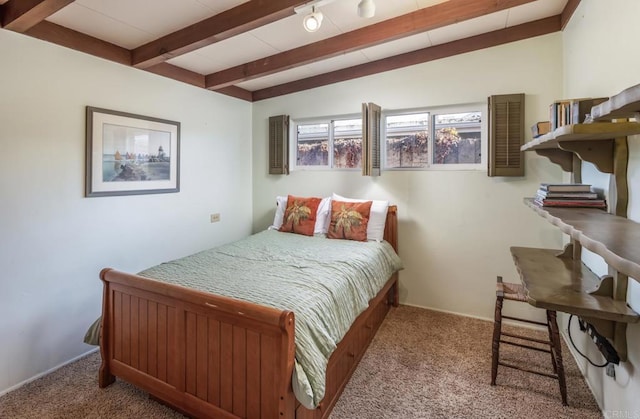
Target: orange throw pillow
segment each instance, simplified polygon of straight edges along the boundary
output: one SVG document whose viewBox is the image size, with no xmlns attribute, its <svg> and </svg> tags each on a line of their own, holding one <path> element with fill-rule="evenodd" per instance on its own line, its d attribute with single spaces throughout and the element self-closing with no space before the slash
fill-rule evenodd
<svg viewBox="0 0 640 419">
<path fill-rule="evenodd" d="M 370 215 L 372 201 L 360 202 L 345 202 L 332 200 L 331 207 L 331 221 L 327 237 L 333 239 L 344 239 L 360 241 L 367 241 L 367 227 Z"/>
<path fill-rule="evenodd" d="M 317 209 L 321 201 L 321 198 L 312 197 L 308 198 L 300 197 L 295 197 L 288 194 L 287 205 L 285 211 L 282 225 L 278 231 L 289 232 L 311 236 L 314 234 Z"/>
</svg>

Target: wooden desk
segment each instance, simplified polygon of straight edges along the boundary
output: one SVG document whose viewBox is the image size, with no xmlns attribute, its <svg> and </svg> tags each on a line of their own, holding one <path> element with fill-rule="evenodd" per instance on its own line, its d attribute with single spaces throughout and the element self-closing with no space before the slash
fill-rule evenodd
<svg viewBox="0 0 640 419">
<path fill-rule="evenodd" d="M 511 247 L 511 252 L 523 284 L 527 291 L 529 303 L 535 307 L 564 312 L 592 319 L 600 319 L 628 323 L 636 323 L 639 319 L 639 315 L 629 308 L 625 301 L 614 300 L 610 295 L 610 290 L 603 290 L 601 279 L 585 266 L 582 262 L 556 255 L 561 254 L 562 250 L 517 247 Z M 605 295 L 598 295 L 599 292 Z"/>
</svg>

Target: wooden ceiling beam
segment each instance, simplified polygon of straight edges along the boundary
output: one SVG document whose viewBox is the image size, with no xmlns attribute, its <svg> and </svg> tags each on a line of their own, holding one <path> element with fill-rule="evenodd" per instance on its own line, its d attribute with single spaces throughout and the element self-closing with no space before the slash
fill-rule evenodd
<svg viewBox="0 0 640 419">
<path fill-rule="evenodd" d="M 228 87 L 215 90 L 214 91 L 222 94 L 240 99 L 251 102 L 253 101 L 253 96 L 252 92 L 241 88 L 237 86 L 228 86 Z"/>
<path fill-rule="evenodd" d="M 138 68 L 146 68 L 160 63 L 172 58 L 243 33 L 294 14 L 294 7 L 305 3 L 305 1 L 297 0 L 251 0 L 221 13 L 155 40 L 136 48 L 132 52 L 132 65 Z"/>
<path fill-rule="evenodd" d="M 131 51 L 127 49 L 47 21 L 43 21 L 27 31 L 26 35 L 85 53 L 131 67 Z M 204 75 L 166 63 L 161 63 L 143 70 L 198 87 L 204 88 Z M 239 87 L 232 87 L 215 90 L 216 92 L 248 101 L 252 100 L 251 92 Z"/>
<path fill-rule="evenodd" d="M 131 54 L 129 50 L 99 39 L 59 25 L 46 21 L 42 21 L 25 32 L 26 35 L 79 51 L 112 61 L 130 66 L 131 60 Z"/>
<path fill-rule="evenodd" d="M 563 31 L 566 26 L 580 3 L 580 0 L 569 0 L 565 6 L 565 7 L 561 13 L 562 29 Z"/>
<path fill-rule="evenodd" d="M 561 14 L 551 17 L 495 31 L 418 50 L 343 69 L 259 90 L 253 91 L 253 102 L 345 81 L 435 60 L 470 52 L 560 31 L 561 27 Z"/>
<path fill-rule="evenodd" d="M 320 41 L 213 73 L 206 76 L 205 81 L 207 89 L 216 89 L 289 69 L 401 38 L 485 15 L 532 2 L 533 0 L 450 0 L 443 3 L 420 9 L 414 12 L 390 19 Z"/>
<path fill-rule="evenodd" d="M 146 71 L 189 84 L 197 87 L 204 88 L 204 75 L 179 67 L 166 63 L 161 63 L 145 69 Z M 215 91 L 219 93 L 247 101 L 252 101 L 252 94 L 251 92 L 236 86 L 229 86 Z"/>
<path fill-rule="evenodd" d="M 154 66 L 146 68 L 146 71 L 186 83 L 197 87 L 204 88 L 204 75 L 179 67 L 166 63 L 161 63 Z"/>
<path fill-rule="evenodd" d="M 75 0 L 11 0 L 0 6 L 1 11 L 0 15 L 1 19 L 0 23 L 2 27 L 16 32 L 23 33 L 34 26 L 43 21 L 48 17 L 73 2 Z"/>
</svg>

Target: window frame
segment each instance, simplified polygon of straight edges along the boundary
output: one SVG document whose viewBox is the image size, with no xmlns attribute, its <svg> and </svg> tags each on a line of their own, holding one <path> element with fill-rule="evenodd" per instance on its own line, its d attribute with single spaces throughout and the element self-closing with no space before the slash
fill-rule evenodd
<svg viewBox="0 0 640 419">
<path fill-rule="evenodd" d="M 462 104 L 387 110 L 382 110 L 380 154 L 381 152 L 381 171 L 474 171 L 487 171 L 488 145 L 488 106 L 486 102 L 475 102 Z M 341 168 L 333 167 L 334 161 L 334 120 L 362 119 L 362 114 L 356 113 L 345 114 L 316 117 L 290 119 L 289 130 L 290 137 L 289 146 L 290 155 L 289 167 L 291 171 L 297 170 L 306 171 L 335 171 L 356 172 L 361 171 L 361 167 L 351 168 Z M 481 112 L 480 130 L 481 148 L 481 163 L 443 164 L 433 163 L 434 154 L 435 126 L 435 115 L 442 114 L 464 113 L 465 112 Z M 429 135 L 428 150 L 429 162 L 423 167 L 387 167 L 387 126 L 386 122 L 387 116 L 402 115 L 413 113 L 429 113 Z M 299 125 L 318 124 L 326 123 L 329 127 L 328 138 L 328 165 L 303 166 L 297 164 L 298 146 L 298 138 L 297 133 Z M 361 156 L 361 165 L 365 161 Z"/>
<path fill-rule="evenodd" d="M 322 117 L 300 118 L 291 118 L 289 127 L 290 131 L 290 138 L 294 140 L 289 142 L 290 158 L 290 170 L 311 171 L 332 171 L 361 172 L 361 167 L 349 168 L 343 168 L 333 167 L 334 161 L 334 121 L 339 120 L 343 120 L 362 119 L 362 114 L 358 113 L 352 113 L 348 114 L 336 115 Z M 328 138 L 328 165 L 298 165 L 297 161 L 298 149 L 298 136 L 297 134 L 299 125 L 321 124 L 327 123 L 329 127 Z"/>
<path fill-rule="evenodd" d="M 391 110 L 383 110 L 382 115 L 381 140 L 382 166 L 383 171 L 456 171 L 487 171 L 488 138 L 487 135 L 488 123 L 487 119 L 488 115 L 488 111 L 487 104 L 482 102 L 464 104 L 414 108 Z M 462 113 L 466 112 L 481 112 L 480 130 L 481 148 L 481 163 L 445 164 L 433 163 L 434 156 L 435 126 L 435 116 L 439 114 L 446 114 Z M 387 117 L 390 116 L 412 114 L 416 113 L 429 113 L 429 137 L 427 153 L 430 161 L 423 167 L 388 167 L 387 162 Z"/>
</svg>

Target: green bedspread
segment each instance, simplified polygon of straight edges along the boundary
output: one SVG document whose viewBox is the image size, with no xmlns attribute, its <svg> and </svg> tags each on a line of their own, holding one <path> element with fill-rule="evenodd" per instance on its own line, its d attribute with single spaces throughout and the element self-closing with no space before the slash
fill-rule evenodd
<svg viewBox="0 0 640 419">
<path fill-rule="evenodd" d="M 294 391 L 299 401 L 308 408 L 315 408 L 324 395 L 326 367 L 330 356 L 357 316 L 367 308 L 369 300 L 377 294 L 391 274 L 402 268 L 402 262 L 388 242 L 361 242 L 337 240 L 266 230 L 247 238 L 144 270 L 139 275 L 158 280 L 294 312 L 296 317 L 295 328 L 296 362 L 293 380 Z"/>
</svg>

